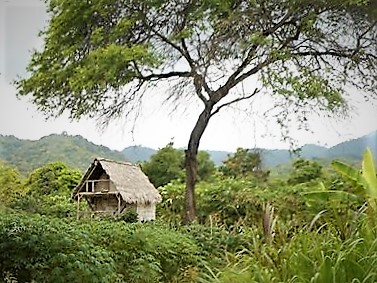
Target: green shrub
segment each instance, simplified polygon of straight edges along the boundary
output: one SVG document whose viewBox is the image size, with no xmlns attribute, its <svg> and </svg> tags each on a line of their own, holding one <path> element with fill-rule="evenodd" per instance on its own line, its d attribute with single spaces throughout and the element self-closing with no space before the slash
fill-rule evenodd
<svg viewBox="0 0 377 283">
<path fill-rule="evenodd" d="M 70 225 L 61 220 L 28 214 L 16 214 L 11 214 L 1 215 L 0 224 L 0 273 L 10 272 L 19 282 L 29 282 L 33 281 L 40 282 L 114 282 L 114 277 L 115 263 L 109 251 L 95 243 L 85 229 L 79 225 Z"/>
<path fill-rule="evenodd" d="M 22 197 L 26 194 L 26 190 L 23 188 L 22 179 L 20 174 L 17 169 L 11 167 L 7 165 L 0 161 L 0 202 L 2 205 L 9 206 L 13 202 Z"/>
<path fill-rule="evenodd" d="M 288 184 L 293 185 L 309 182 L 317 179 L 321 177 L 322 175 L 322 165 L 315 161 L 308 160 L 302 159 L 298 159 L 293 162 L 292 167 L 293 167 L 288 180 Z"/>
<path fill-rule="evenodd" d="M 192 282 L 197 274 L 199 264 L 202 259 L 195 241 L 189 236 L 161 225 L 153 223 L 145 224 L 127 224 L 123 222 L 107 221 L 94 221 L 84 222 L 66 221 L 54 218 L 24 213 L 7 213 L 3 212 L 0 219 L 0 274 L 10 274 L 19 282 L 83 282 L 181 282 L 185 279 Z"/>
<path fill-rule="evenodd" d="M 228 178 L 225 179 L 217 178 L 210 183 L 202 182 L 197 185 L 197 210 L 198 222 L 202 224 L 207 224 L 224 225 L 229 228 L 236 227 L 240 225 L 248 226 L 261 224 L 263 211 L 263 206 L 267 201 L 274 206 L 276 215 L 278 215 L 279 221 L 287 221 L 292 223 L 292 225 L 303 225 L 309 222 L 320 210 L 308 209 L 300 193 L 304 191 L 310 190 L 310 186 L 306 184 L 302 184 L 295 186 L 273 186 L 267 185 L 262 187 L 256 186 L 252 180 L 248 180 Z M 180 222 L 184 204 L 184 185 L 179 183 L 171 183 L 166 186 L 159 189 L 163 199 L 162 203 L 158 207 L 158 217 L 168 222 Z"/>
<path fill-rule="evenodd" d="M 74 169 L 72 169 L 59 162 L 47 164 L 33 171 L 27 179 L 24 186 L 24 190 L 27 191 L 24 195 L 11 203 L 10 206 L 16 209 L 44 215 L 48 215 L 62 218 L 76 216 L 76 206 L 71 198 L 71 194 L 74 188 L 78 183 L 81 177 L 81 173 Z"/>
</svg>

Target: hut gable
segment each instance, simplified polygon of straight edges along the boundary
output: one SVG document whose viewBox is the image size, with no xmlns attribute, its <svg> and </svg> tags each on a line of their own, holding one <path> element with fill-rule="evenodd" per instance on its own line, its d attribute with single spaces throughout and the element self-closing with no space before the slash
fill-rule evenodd
<svg viewBox="0 0 377 283">
<path fill-rule="evenodd" d="M 81 181 L 74 191 L 72 197 L 79 202 L 82 197 L 86 198 L 90 206 L 94 212 L 111 211 L 115 213 L 122 213 L 126 207 L 136 207 L 139 216 L 139 220 L 149 220 L 154 219 L 155 205 L 161 201 L 161 197 L 157 190 L 150 182 L 147 176 L 142 171 L 140 167 L 131 163 L 115 161 L 102 158 L 96 158 L 86 172 Z M 147 211 L 146 216 L 140 215 L 143 211 Z"/>
</svg>

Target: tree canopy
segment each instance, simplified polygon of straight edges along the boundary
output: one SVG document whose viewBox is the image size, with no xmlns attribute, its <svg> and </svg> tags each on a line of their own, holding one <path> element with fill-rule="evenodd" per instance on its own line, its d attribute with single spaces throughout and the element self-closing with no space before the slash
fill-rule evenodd
<svg viewBox="0 0 377 283">
<path fill-rule="evenodd" d="M 220 171 L 226 176 L 235 177 L 233 178 L 240 177 L 251 176 L 257 179 L 264 180 L 268 177 L 269 173 L 270 172 L 262 170 L 262 161 L 261 152 L 255 151 L 249 150 L 251 149 L 238 148 L 235 153 L 228 156 L 227 160 L 224 161 L 224 165 L 220 167 Z"/>
<path fill-rule="evenodd" d="M 20 198 L 14 201 L 11 206 L 15 208 L 34 213 L 38 213 L 43 215 L 47 215 L 61 217 L 73 216 L 76 212 L 75 205 L 71 200 L 71 194 L 74 188 L 79 182 L 81 178 L 81 173 L 77 170 L 71 168 L 60 162 L 53 162 L 36 169 L 31 173 L 24 183 L 24 189 L 26 193 Z"/>
<path fill-rule="evenodd" d="M 0 203 L 3 205 L 8 205 L 12 202 L 23 196 L 25 193 L 22 182 L 20 173 L 16 169 L 11 167 L 3 163 L 0 159 Z"/>
<path fill-rule="evenodd" d="M 319 178 L 322 174 L 322 166 L 317 161 L 313 161 L 307 160 L 301 158 L 296 160 L 295 160 L 292 165 L 292 170 L 291 172 L 288 180 L 288 184 L 292 184 L 293 185 L 308 182 Z"/>
<path fill-rule="evenodd" d="M 104 120 L 130 114 L 138 105 L 146 90 L 156 87 L 162 82 L 168 83 L 172 90 L 167 98 L 178 102 L 181 98 L 195 97 L 203 103 L 203 108 L 191 133 L 186 152 L 186 217 L 189 222 L 195 218 L 195 199 L 194 190 L 197 179 L 197 156 L 200 140 L 212 116 L 228 105 L 259 95 L 271 94 L 282 100 L 284 106 L 278 118 L 278 123 L 285 124 L 287 113 L 296 113 L 301 121 L 305 121 L 308 110 L 327 110 L 334 113 L 345 107 L 345 93 L 351 89 L 360 91 L 362 95 L 376 94 L 377 61 L 376 6 L 373 1 L 361 0 L 267 0 L 198 0 L 176 1 L 97 0 L 89 1 L 61 0 L 48 0 L 51 19 L 48 27 L 41 35 L 45 41 L 43 49 L 34 53 L 28 68 L 30 76 L 17 82 L 20 95 L 31 95 L 34 102 L 45 113 L 57 116 L 68 110 L 72 118 L 79 118 L 85 115 L 99 117 Z M 245 88 L 244 83 L 253 79 L 258 83 L 252 88 Z"/>
<path fill-rule="evenodd" d="M 178 78 L 182 83 L 193 82 L 196 92 L 188 86 L 180 91 L 198 94 L 204 103 L 217 103 L 233 87 L 256 73 L 266 86 L 285 96 L 293 95 L 304 100 L 316 100 L 327 106 L 336 107 L 341 101 L 342 84 L 346 82 L 374 91 L 375 83 L 375 16 L 366 16 L 372 4 L 363 0 L 308 1 L 304 0 L 264 1 L 148 1 L 116 0 L 94 1 L 48 0 L 51 19 L 49 26 L 42 34 L 45 44 L 42 51 L 36 51 L 28 69 L 31 73 L 30 77 L 19 82 L 20 95 L 32 94 L 34 100 L 41 110 L 59 115 L 65 110 L 70 111 L 72 117 L 78 118 L 85 114 L 94 115 L 112 115 L 124 109 L 144 85 L 160 79 Z M 218 79 L 225 81 L 219 87 Z M 126 84 L 131 89 L 123 89 Z M 357 80 L 352 79 L 359 75 Z"/>
<path fill-rule="evenodd" d="M 178 149 L 174 148 L 172 143 L 169 143 L 168 145 L 160 149 L 152 156 L 150 160 L 143 163 L 142 168 L 143 172 L 148 176 L 150 180 L 154 185 L 156 187 L 164 186 L 174 180 L 184 180 L 184 154 L 183 150 Z M 215 170 L 215 166 L 208 153 L 204 151 L 200 151 L 198 154 L 198 176 L 201 180 L 205 180 L 209 178 L 213 174 Z"/>
<path fill-rule="evenodd" d="M 152 154 L 150 161 L 144 162 L 142 165 L 142 169 L 144 173 L 148 176 L 151 182 L 156 188 L 167 184 L 173 180 L 178 179 L 184 179 L 183 162 L 184 156 L 183 152 L 176 149 L 171 145 L 173 144 L 169 144 L 163 148 L 159 149 L 153 156 Z"/>
</svg>

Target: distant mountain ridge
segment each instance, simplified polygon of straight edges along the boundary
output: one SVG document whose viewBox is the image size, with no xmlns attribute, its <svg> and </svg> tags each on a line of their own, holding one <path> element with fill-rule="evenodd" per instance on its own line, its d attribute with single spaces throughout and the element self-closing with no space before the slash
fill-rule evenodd
<svg viewBox="0 0 377 283">
<path fill-rule="evenodd" d="M 72 167 L 78 168 L 83 171 L 87 168 L 95 157 L 102 157 L 122 161 L 126 160 L 134 163 L 146 161 L 158 150 L 152 148 L 140 146 L 131 146 L 127 147 L 121 151 L 112 150 L 104 146 L 95 144 L 78 135 L 74 136 L 63 134 L 53 134 L 37 140 L 25 140 L 19 139 L 13 136 L 6 136 L 0 135 L 0 159 L 16 167 L 24 174 L 49 162 L 57 161 L 61 161 Z M 340 159 L 352 161 L 360 161 L 366 147 L 370 147 L 377 157 L 377 130 L 367 135 L 341 143 L 330 148 L 309 144 L 302 147 L 299 156 L 309 159 L 316 159 L 325 160 Z M 264 167 L 273 167 L 282 164 L 289 163 L 299 155 L 291 154 L 290 150 L 278 149 L 257 149 L 261 152 Z M 227 157 L 232 152 L 222 151 L 215 151 L 207 150 L 216 165 L 220 165 Z"/>
<path fill-rule="evenodd" d="M 157 150 L 152 148 L 141 146 L 131 146 L 127 147 L 121 151 L 127 159 L 131 162 L 136 163 L 141 162 L 148 161 L 151 157 Z M 212 160 L 216 165 L 220 165 L 227 157 L 232 152 L 223 151 L 219 151 L 207 150 L 207 151 L 210 155 Z"/>
<path fill-rule="evenodd" d="M 343 142 L 330 148 L 328 157 L 331 158 L 342 156 L 351 159 L 360 159 L 366 147 L 369 147 L 373 152 L 375 157 L 377 154 L 377 130 L 367 135 L 362 136 L 362 137 Z"/>
<path fill-rule="evenodd" d="M 156 149 L 151 148 L 138 145 L 133 145 L 135 146 L 131 146 L 127 147 L 121 151 L 124 156 L 130 161 L 134 163 L 142 162 L 145 161 L 149 160 L 152 155 L 156 152 Z"/>
<path fill-rule="evenodd" d="M 117 151 L 112 150 L 104 146 L 97 145 L 90 142 L 81 136 L 76 136 L 52 134 L 44 137 L 38 140 L 22 140 L 12 136 L 4 136 L 0 135 L 0 158 L 9 164 L 18 168 L 20 172 L 24 175 L 41 166 L 49 162 L 60 161 L 72 167 L 77 168 L 83 171 L 89 166 L 95 157 L 104 157 L 121 161 L 125 160 L 124 155 Z"/>
<path fill-rule="evenodd" d="M 306 144 L 295 154 L 288 150 L 284 149 L 269 149 L 257 148 L 261 153 L 264 167 L 271 167 L 291 162 L 296 158 L 301 157 L 307 159 L 315 159 L 330 160 L 337 159 L 354 161 L 358 161 L 362 159 L 362 155 L 366 147 L 370 147 L 376 157 L 377 155 L 377 130 L 367 135 L 341 143 L 330 148 L 312 144 Z M 151 148 L 138 146 L 132 146 L 130 147 L 126 147 L 122 152 L 126 157 L 126 158 L 132 162 L 139 162 L 146 161 L 157 151 Z M 220 165 L 227 157 L 232 152 L 222 151 L 215 151 L 207 150 L 216 165 Z"/>
</svg>

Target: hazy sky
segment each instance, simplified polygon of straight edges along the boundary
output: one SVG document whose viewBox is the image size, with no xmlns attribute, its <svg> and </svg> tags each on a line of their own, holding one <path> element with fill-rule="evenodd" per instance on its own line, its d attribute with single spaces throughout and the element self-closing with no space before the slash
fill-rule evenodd
<svg viewBox="0 0 377 283">
<path fill-rule="evenodd" d="M 41 47 L 42 43 L 37 34 L 47 23 L 47 15 L 44 10 L 43 4 L 37 0 L 0 0 L 0 134 L 11 135 L 25 139 L 36 139 L 52 133 L 60 133 L 64 131 L 74 135 L 79 134 L 93 142 L 105 145 L 111 148 L 120 150 L 127 146 L 137 144 L 157 148 L 162 147 L 172 140 L 178 148 L 185 146 L 200 109 L 195 103 L 191 105 L 185 105 L 185 111 L 171 114 L 171 107 L 161 106 L 161 100 L 158 96 L 144 105 L 142 113 L 135 126 L 135 131 L 131 132 L 133 128 L 131 122 L 127 123 L 120 121 L 112 123 L 103 133 L 98 129 L 94 120 L 82 120 L 78 122 L 71 122 L 65 117 L 46 121 L 44 116 L 37 111 L 35 106 L 26 99 L 18 100 L 16 96 L 16 91 L 11 82 L 19 75 L 25 77 L 25 69 L 32 49 Z M 238 147 L 288 148 L 288 144 L 281 141 L 280 131 L 272 119 L 268 120 L 262 117 L 264 109 L 268 109 L 272 103 L 269 99 L 257 99 L 253 103 L 248 114 L 236 110 L 228 109 L 212 120 L 203 137 L 201 144 L 201 149 L 226 150 L 234 150 Z M 293 137 L 297 139 L 300 145 L 311 143 L 331 146 L 346 140 L 367 134 L 377 129 L 377 106 L 358 100 L 355 94 L 352 105 L 355 109 L 351 117 L 346 120 L 337 121 L 323 118 L 313 117 L 310 124 L 313 133 L 296 130 L 294 125 L 291 131 Z"/>
</svg>

